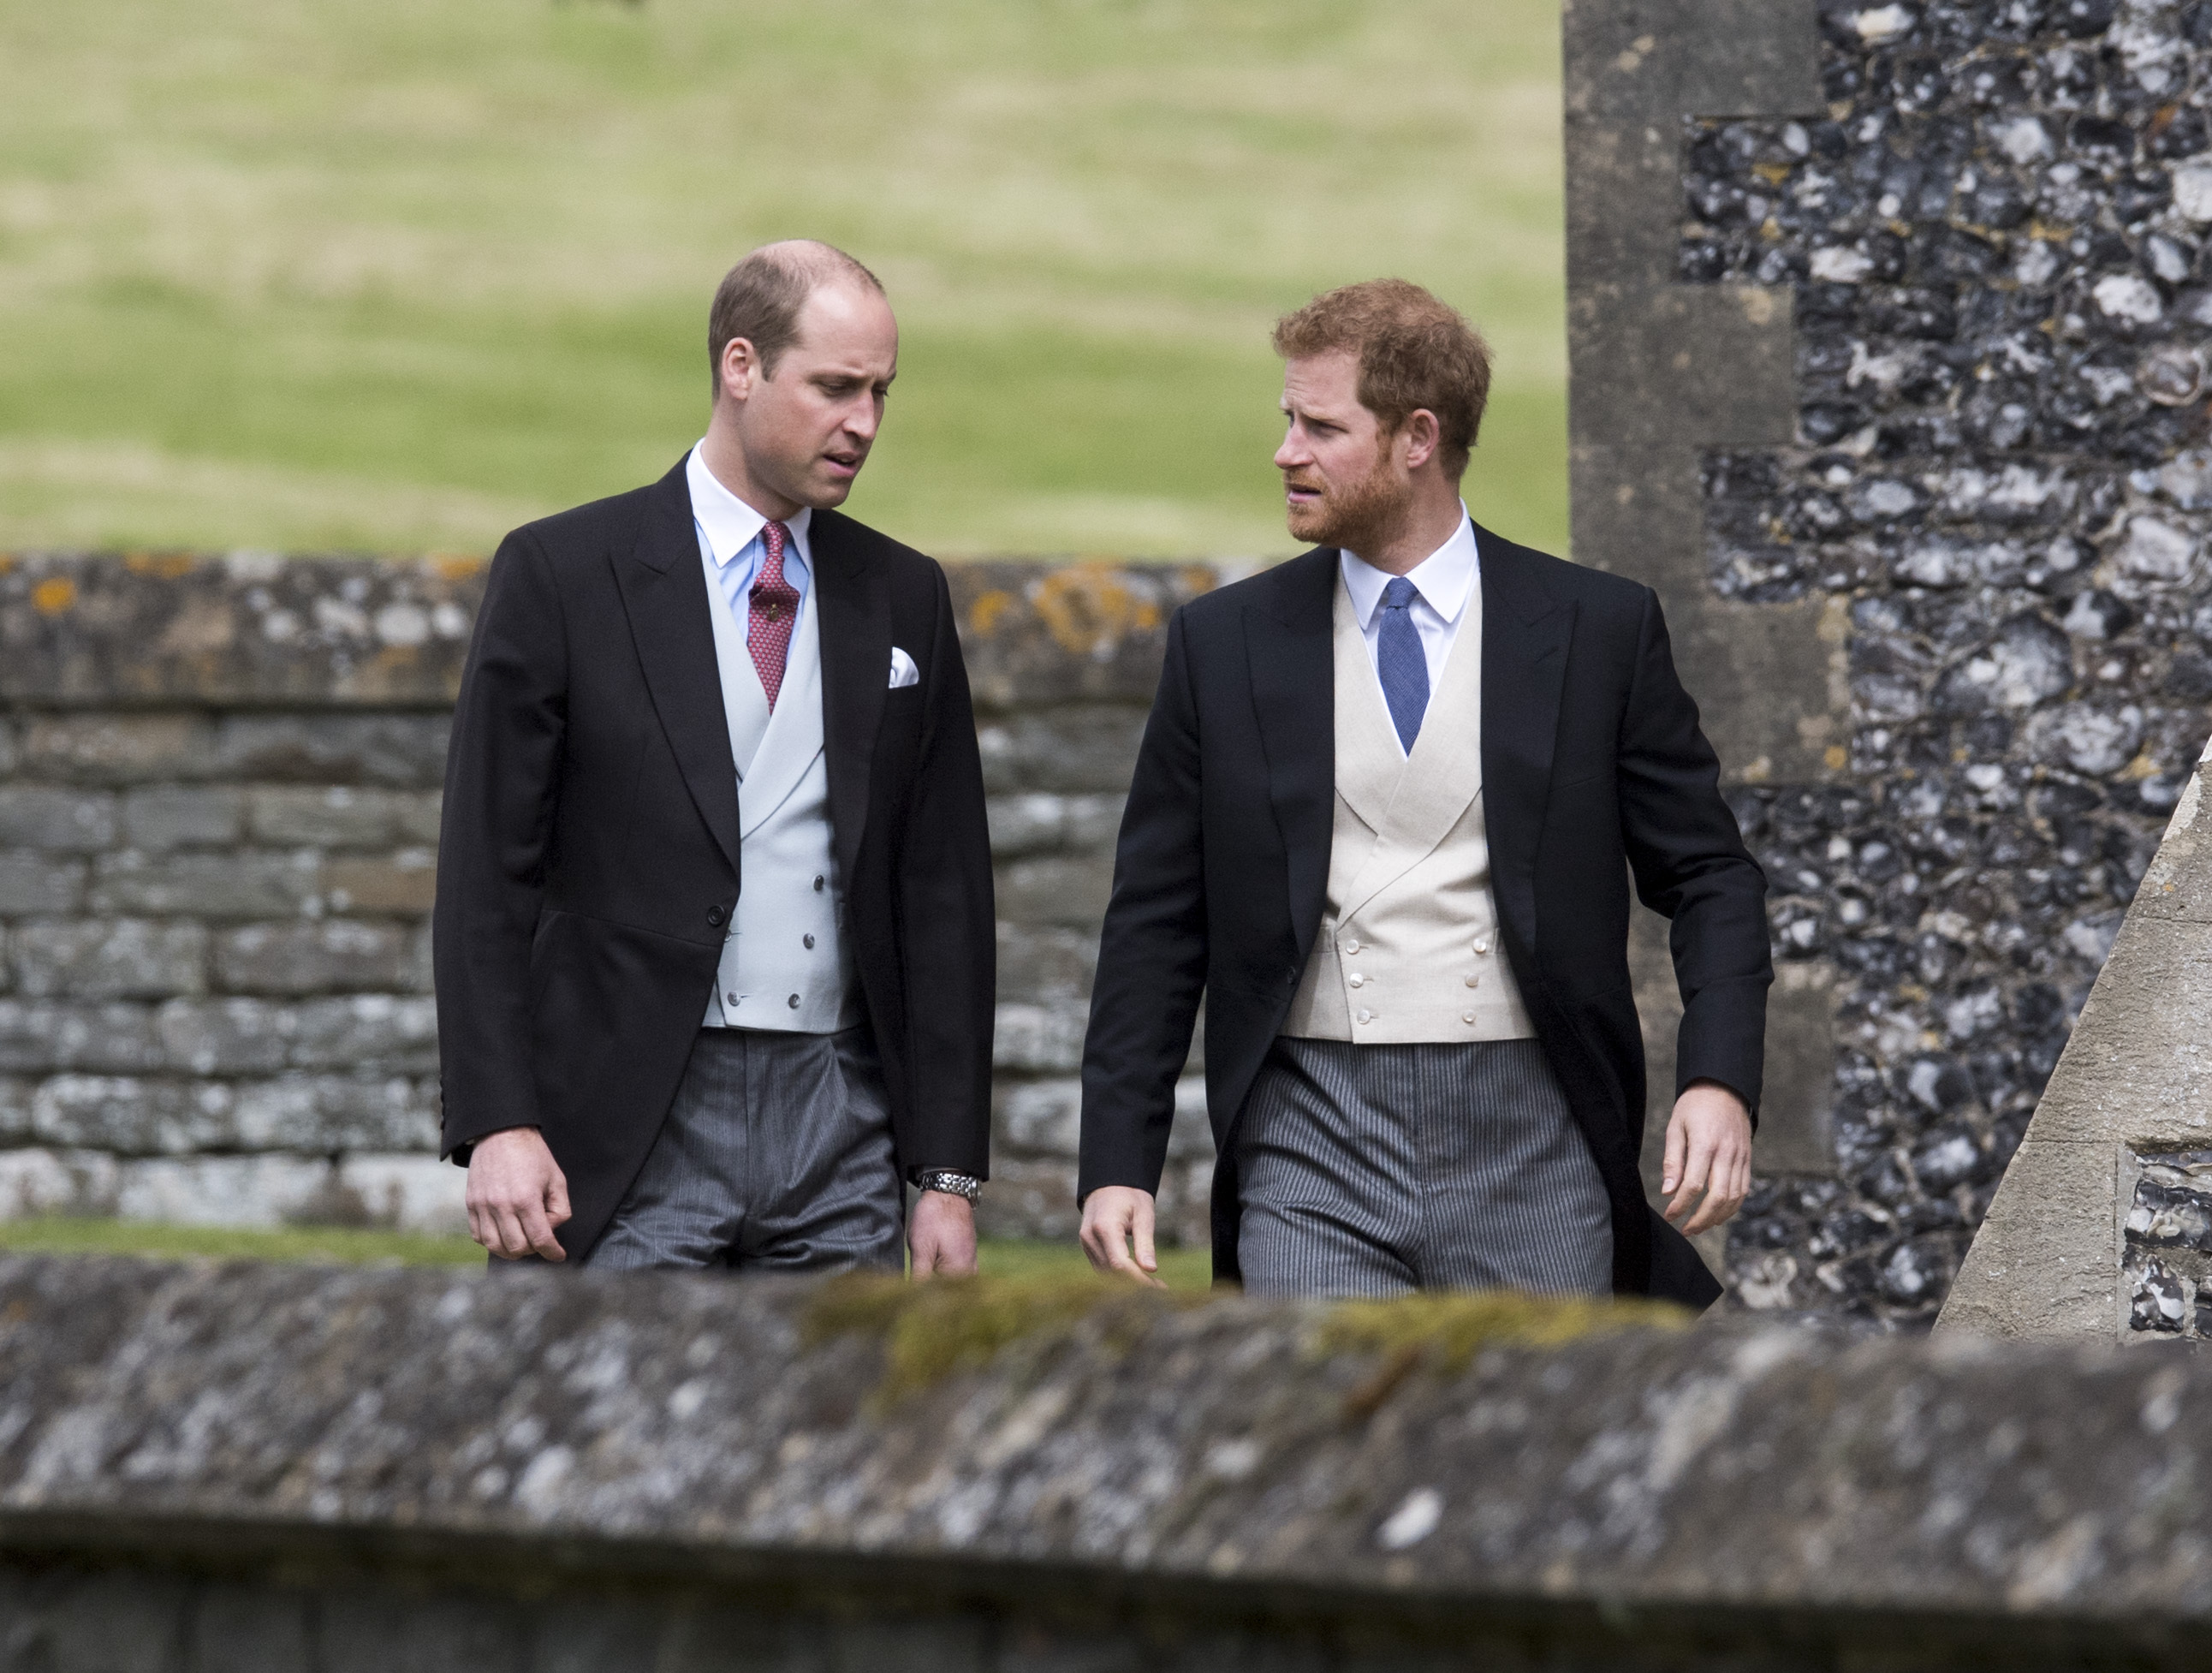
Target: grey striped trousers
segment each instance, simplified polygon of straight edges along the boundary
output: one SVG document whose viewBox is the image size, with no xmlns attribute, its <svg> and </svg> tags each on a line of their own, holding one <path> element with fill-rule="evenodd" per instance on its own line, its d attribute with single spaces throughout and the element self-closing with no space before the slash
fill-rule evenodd
<svg viewBox="0 0 2212 1673">
<path fill-rule="evenodd" d="M 1553 1293 L 1609 1293 L 1613 1283 L 1610 1200 L 1587 1144 L 1536 1040 L 1379 1045 L 1285 1037 L 1277 1040 L 1255 1082 L 1233 1150 L 1242 1212 L 1237 1254 L 1247 1293 L 1257 1295 L 1392 1296 L 1424 1289 L 1507 1287 Z"/>
<path fill-rule="evenodd" d="M 716 1028 L 700 1031 L 679 1088 L 655 1142 L 608 1227 L 580 1264 L 594 1271 L 719 1268 L 751 1273 L 826 1271 L 858 1267 L 895 1272 L 903 1269 L 903 1189 L 895 1159 L 887 1093 L 867 1028 L 864 1025 L 830 1035 Z"/>
</svg>

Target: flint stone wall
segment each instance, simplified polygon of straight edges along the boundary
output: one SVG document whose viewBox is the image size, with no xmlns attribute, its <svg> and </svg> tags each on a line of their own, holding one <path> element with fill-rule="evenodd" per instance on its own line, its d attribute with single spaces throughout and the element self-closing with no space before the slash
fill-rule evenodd
<svg viewBox="0 0 2212 1673">
<path fill-rule="evenodd" d="M 459 1230 L 462 1172 L 437 1161 L 436 1043 L 427 937 L 449 713 L 483 579 L 478 561 L 222 557 L 0 556 L 0 1216 L 69 1211 L 243 1226 L 310 1220 Z M 1000 913 L 994 1182 L 983 1207 L 988 1230 L 1042 1236 L 1073 1232 L 1078 1062 L 1114 836 L 1160 656 L 1159 631 L 1176 602 L 1218 582 L 1215 569 L 1004 563 L 951 569 L 979 712 Z M 1211 1158 L 1200 1081 L 1187 1079 L 1162 1208 L 1170 1238 L 1203 1241 Z"/>
<path fill-rule="evenodd" d="M 1576 557 L 1652 582 L 1666 599 L 1686 677 L 1706 710 L 1747 836 L 1767 872 L 1779 973 L 1769 1057 L 1820 1107 L 1819 1142 L 1784 1161 L 1770 1152 L 1729 1244 L 1730 1287 L 1753 1307 L 1820 1308 L 1917 1326 L 1932 1317 L 1996 1189 L 2212 725 L 2212 479 L 2205 348 L 2212 304 L 2212 7 L 2200 0 L 1567 0 L 1565 40 Z"/>
<path fill-rule="evenodd" d="M 1425 1307 L 1176 1301 L 1127 1289 L 845 1290 L 802 1282 L 355 1270 L 19 1258 L 0 1261 L 0 1648 L 9 1666 L 76 1673 L 472 1669 L 489 1673 L 814 1673 L 891 1667 L 955 1673 L 1133 1673 L 1136 1669 L 1442 1673 L 1446 1670 L 2195 1667 L 2212 1616 L 2212 1500 L 2190 1487 L 2212 1469 L 2212 1361 L 1987 1342 L 1842 1338 L 1797 1328 L 1630 1329 L 1534 1348 L 1484 1335 Z M 917 1372 L 915 1351 L 952 1339 L 969 1359 Z"/>
</svg>

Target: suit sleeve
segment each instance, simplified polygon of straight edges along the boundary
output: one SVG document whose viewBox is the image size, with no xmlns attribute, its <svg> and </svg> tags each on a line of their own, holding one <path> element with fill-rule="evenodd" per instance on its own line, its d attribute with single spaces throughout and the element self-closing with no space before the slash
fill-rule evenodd
<svg viewBox="0 0 2212 1673">
<path fill-rule="evenodd" d="M 538 1124 L 530 999 L 531 955 L 541 909 L 566 722 L 567 642 L 561 603 L 541 551 L 526 531 L 508 536 L 494 558 L 461 684 L 447 764 L 433 928 L 433 955 L 443 1097 L 442 1147 L 457 1162 L 466 1163 L 473 1141 L 497 1129 Z"/>
<path fill-rule="evenodd" d="M 936 591 L 923 736 L 898 862 L 898 893 L 915 1125 L 908 1167 L 945 1167 L 987 1177 L 989 1160 L 991 1070 L 995 1002 L 995 904 L 984 790 L 972 698 L 943 570 L 933 566 Z"/>
<path fill-rule="evenodd" d="M 1119 836 L 1113 887 L 1104 922 L 1084 1056 L 1079 1201 L 1103 1185 L 1126 1186 L 1158 1192 L 1173 1123 L 1175 1088 L 1187 1061 L 1208 962 L 1198 720 L 1191 687 L 1185 615 L 1180 610 L 1171 622 L 1162 674 L 1140 749 Z"/>
<path fill-rule="evenodd" d="M 1763 873 L 1748 853 L 1718 785 L 1719 762 L 1700 727 L 1696 705 L 1678 678 L 1659 601 L 1647 589 L 1622 729 L 1619 781 L 1623 840 L 1640 899 L 1671 921 L 1670 946 L 1684 1011 L 1677 1042 L 1677 1092 L 1698 1080 L 1714 1080 L 1738 1093 L 1755 1117 L 1760 1097 L 1766 994 L 1772 979 Z"/>
</svg>

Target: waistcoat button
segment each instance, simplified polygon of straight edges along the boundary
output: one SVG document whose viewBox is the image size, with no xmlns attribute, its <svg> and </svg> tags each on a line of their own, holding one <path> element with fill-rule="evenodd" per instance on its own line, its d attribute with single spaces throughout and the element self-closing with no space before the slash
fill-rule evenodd
<svg viewBox="0 0 2212 1673">
<path fill-rule="evenodd" d="M 790 995 L 787 1002 L 789 1008 L 795 1010 L 800 1006 L 800 995 L 794 994 Z"/>
<path fill-rule="evenodd" d="M 1479 975 L 1469 975 L 1465 979 L 1465 984 L 1468 988 L 1472 989 L 1479 987 L 1480 978 Z"/>
<path fill-rule="evenodd" d="M 1472 1011 L 1462 1013 L 1462 1022 L 1472 1025 L 1476 1020 L 1475 1013 Z"/>
<path fill-rule="evenodd" d="M 1357 988 L 1364 985 L 1365 979 L 1362 974 L 1355 972 L 1349 976 L 1349 985 Z"/>
<path fill-rule="evenodd" d="M 1369 1010 L 1363 1009 L 1358 1012 L 1358 1022 L 1364 1025 L 1372 1021 L 1372 1014 Z"/>
<path fill-rule="evenodd" d="M 820 892 L 823 891 L 825 886 L 825 878 L 818 874 L 813 880 L 813 888 L 816 892 Z"/>
<path fill-rule="evenodd" d="M 815 947 L 816 942 L 815 937 L 811 933 L 803 936 L 804 946 L 807 950 L 811 950 Z"/>
</svg>

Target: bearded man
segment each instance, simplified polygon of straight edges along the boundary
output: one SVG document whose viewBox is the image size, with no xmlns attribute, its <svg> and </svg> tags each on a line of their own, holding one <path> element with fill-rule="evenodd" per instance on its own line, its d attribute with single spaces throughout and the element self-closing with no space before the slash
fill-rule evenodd
<svg viewBox="0 0 2212 1673">
<path fill-rule="evenodd" d="M 1417 285 L 1386 279 L 1333 290 L 1277 325 L 1288 434 L 1278 453 L 1291 533 L 1318 549 L 1179 610 L 1122 823 L 1084 1059 L 1080 1181 L 1083 1244 L 1094 1266 L 1146 1280 L 1154 1274 L 1154 1202 L 1196 1012 L 1204 999 L 1207 1100 L 1218 1151 L 1212 1218 L 1215 1274 L 1256 1293 L 1379 1297 L 1443 1287 L 1656 1294 L 1704 1306 L 1719 1288 L 1684 1236 L 1723 1223 L 1746 1195 L 1771 967 L 1761 876 L 1718 789 L 1718 763 L 1674 667 L 1658 601 L 1649 587 L 1528 551 L 1473 523 L 1457 492 L 1489 390 L 1489 352 L 1462 316 Z M 1683 1007 L 1661 1217 L 1647 1205 L 1638 1171 L 1645 1076 L 1626 958 L 1630 879 L 1643 902 L 1668 918 Z"/>
<path fill-rule="evenodd" d="M 656 484 L 517 529 L 495 556 L 460 690 L 448 764 L 434 928 L 446 1152 L 466 1166 L 471 1229 L 493 1256 L 619 1270 L 806 1271 L 901 1266 L 902 1228 L 918 1274 L 974 1270 L 972 1202 L 987 1168 L 994 954 L 993 888 L 977 738 L 946 580 L 936 563 L 837 512 L 876 441 L 896 363 L 897 327 L 880 283 L 855 259 L 825 245 L 799 240 L 757 249 L 724 277 L 708 315 L 713 404 L 706 435 Z M 921 1188 L 908 1223 L 904 1186 Z"/>
</svg>

